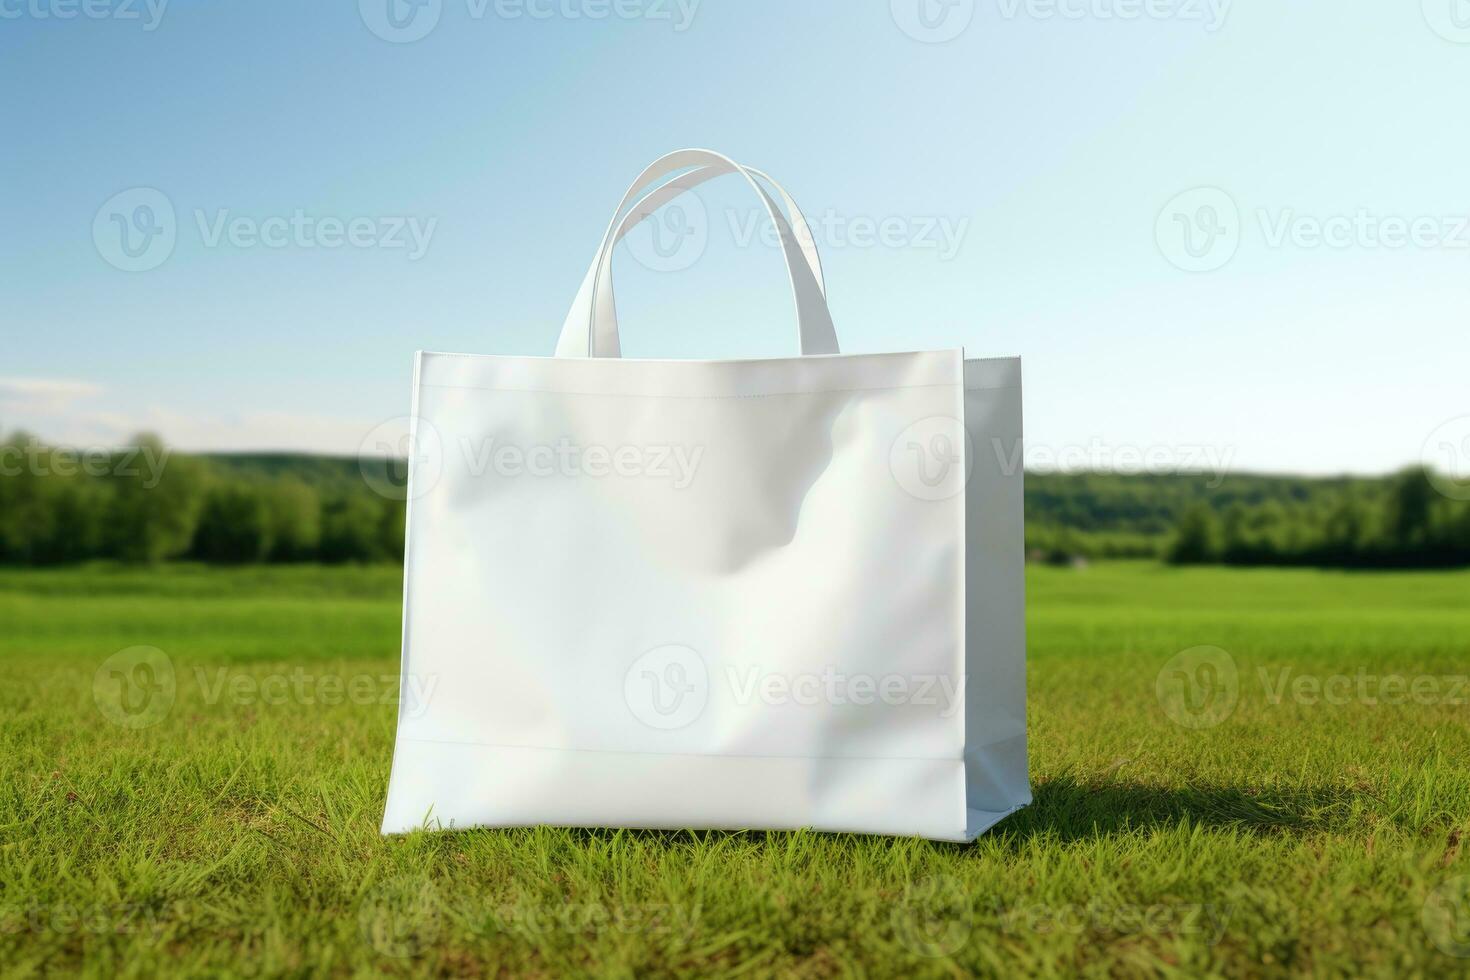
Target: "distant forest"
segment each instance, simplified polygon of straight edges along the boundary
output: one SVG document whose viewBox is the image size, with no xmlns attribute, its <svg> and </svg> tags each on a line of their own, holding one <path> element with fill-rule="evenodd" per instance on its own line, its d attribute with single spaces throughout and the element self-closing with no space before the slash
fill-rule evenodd
<svg viewBox="0 0 1470 980">
<path fill-rule="evenodd" d="M 1027 547 L 1031 558 L 1066 562 L 1078 557 L 1160 557 L 1177 564 L 1290 565 L 1327 567 L 1424 568 L 1470 566 L 1470 502 L 1440 492 L 1428 471 L 1416 468 L 1381 478 L 1316 478 L 1243 474 L 1220 477 L 1198 475 L 1027 474 L 1025 502 Z M 1454 486 L 1442 477 L 1439 485 Z"/>
<path fill-rule="evenodd" d="M 142 436 L 131 449 L 87 454 L 42 446 L 23 434 L 0 440 L 0 563 L 51 564 L 103 558 L 135 563 L 183 559 L 222 563 L 402 561 L 404 533 L 403 464 L 394 461 L 284 454 L 196 455 L 169 452 L 157 439 Z M 1244 474 L 1221 477 L 1198 475 L 1035 474 L 1025 477 L 1026 547 L 1030 559 L 1064 564 L 1091 558 L 1154 558 L 1181 564 L 1308 565 L 1327 567 L 1470 567 L 1470 503 L 1439 492 L 1423 469 L 1380 478 L 1314 478 Z"/>
</svg>

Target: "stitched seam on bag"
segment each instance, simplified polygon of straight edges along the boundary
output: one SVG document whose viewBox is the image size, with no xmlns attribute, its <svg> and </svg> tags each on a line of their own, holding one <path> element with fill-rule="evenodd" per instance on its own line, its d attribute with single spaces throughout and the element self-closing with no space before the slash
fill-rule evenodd
<svg viewBox="0 0 1470 980">
<path fill-rule="evenodd" d="M 816 363 L 824 361 L 890 358 L 897 356 L 940 356 L 963 351 L 963 348 L 939 348 L 934 350 L 899 352 L 840 353 L 827 355 L 805 355 L 765 358 L 703 359 L 593 357 L 586 358 L 555 355 L 496 355 L 420 350 L 424 356 L 476 360 L 505 360 L 516 359 L 543 362 L 572 361 L 602 361 L 641 364 L 756 364 L 785 362 L 802 363 L 807 362 Z M 962 363 L 1016 361 L 1021 359 L 1018 355 L 990 357 L 961 358 Z"/>
<path fill-rule="evenodd" d="M 532 746 L 445 739 L 434 739 L 410 736 L 399 736 L 397 740 L 425 744 L 450 745 L 503 750 L 519 750 L 541 752 L 569 752 L 589 754 L 659 757 L 679 757 L 824 761 L 839 760 L 868 761 L 934 762 L 963 762 L 963 756 L 918 757 L 902 756 L 827 756 L 684 752 L 656 752 L 615 749 L 593 749 L 550 746 Z"/>
<path fill-rule="evenodd" d="M 960 383 L 940 383 L 916 385 L 899 385 L 852 388 L 811 389 L 750 394 L 712 395 L 693 395 L 582 391 L 574 391 L 551 388 L 534 388 L 496 387 L 472 385 L 440 384 L 424 382 L 421 387 L 457 390 L 478 390 L 498 392 L 568 395 L 588 397 L 659 398 L 693 400 L 732 400 L 807 395 L 929 389 L 934 388 L 964 388 Z M 971 388 L 966 390 L 992 390 Z"/>
</svg>

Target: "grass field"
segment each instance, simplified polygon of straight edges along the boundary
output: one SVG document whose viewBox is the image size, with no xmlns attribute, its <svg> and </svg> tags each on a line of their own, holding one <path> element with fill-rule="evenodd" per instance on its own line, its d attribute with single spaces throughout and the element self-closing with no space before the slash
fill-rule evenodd
<svg viewBox="0 0 1470 980">
<path fill-rule="evenodd" d="M 378 836 L 393 735 L 399 616 L 399 570 L 298 568 L 0 571 L 0 971 L 82 971 L 96 975 L 514 974 L 869 975 L 1466 975 L 1470 962 L 1470 575 L 1176 570 L 1143 563 L 1029 571 L 1031 753 L 1036 802 L 972 846 L 836 835 L 524 830 Z M 121 677 L 142 693 L 118 703 Z"/>
</svg>

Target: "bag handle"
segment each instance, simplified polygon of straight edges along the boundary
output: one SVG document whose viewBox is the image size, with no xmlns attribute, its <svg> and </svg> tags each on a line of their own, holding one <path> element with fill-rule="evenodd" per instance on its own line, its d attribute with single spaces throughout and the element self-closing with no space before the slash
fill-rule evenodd
<svg viewBox="0 0 1470 980">
<path fill-rule="evenodd" d="M 623 233 L 650 215 L 657 207 L 693 186 L 726 173 L 739 173 L 761 198 L 779 234 L 798 316 L 800 348 L 803 354 L 831 354 L 839 352 L 826 300 L 819 261 L 808 225 L 788 194 L 765 174 L 742 167 L 729 158 L 709 150 L 691 149 L 669 153 L 644 169 L 622 198 L 568 315 L 556 351 L 557 357 L 619 356 L 620 352 L 611 280 L 611 250 Z M 757 175 L 771 182 L 790 209 L 802 233 L 799 239 L 777 205 L 756 180 Z M 638 193 L 667 174 L 693 167 L 701 168 L 675 178 L 643 198 L 626 217 L 620 217 Z"/>
<path fill-rule="evenodd" d="M 631 230 L 650 218 L 665 204 L 706 181 L 733 171 L 727 166 L 713 165 L 694 169 L 672 178 L 645 196 L 626 213 L 619 224 L 614 239 L 614 245 L 621 241 Z M 803 213 L 785 188 L 763 171 L 746 167 L 748 173 L 768 184 L 779 196 L 789 216 L 792 230 L 818 290 L 825 296 L 825 285 L 820 260 L 812 233 Z M 587 293 L 592 289 L 595 267 L 589 270 L 572 311 L 564 325 L 556 353 L 560 356 L 584 356 L 577 352 L 585 349 L 579 312 L 585 305 Z M 617 326 L 615 303 L 610 301 L 607 305 L 611 331 L 616 337 Z M 612 283 L 608 283 L 609 297 L 613 296 Z"/>
<path fill-rule="evenodd" d="M 725 167 L 710 166 L 696 168 L 671 179 L 641 199 L 624 217 L 616 234 L 615 244 L 641 223 L 651 218 L 665 204 L 701 184 L 731 171 Z M 768 174 L 760 170 L 746 166 L 745 171 L 770 186 L 780 198 L 795 237 L 819 290 L 825 295 L 824 277 L 813 234 L 802 211 L 784 187 Z"/>
</svg>

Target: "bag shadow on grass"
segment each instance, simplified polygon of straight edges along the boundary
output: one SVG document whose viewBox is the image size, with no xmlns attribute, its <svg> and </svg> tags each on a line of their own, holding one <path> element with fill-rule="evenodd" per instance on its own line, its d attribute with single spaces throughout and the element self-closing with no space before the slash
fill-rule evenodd
<svg viewBox="0 0 1470 980">
<path fill-rule="evenodd" d="M 1069 776 L 1059 776 L 1034 785 L 1034 802 L 1004 820 L 990 833 L 1021 840 L 1042 837 L 1071 841 L 1176 827 L 1184 825 L 1233 829 L 1254 834 L 1273 834 L 1347 826 L 1355 822 L 1356 804 L 1376 802 L 1371 794 L 1342 787 L 1252 787 L 1209 785 L 1171 787 L 1115 780 L 1084 782 Z"/>
</svg>

